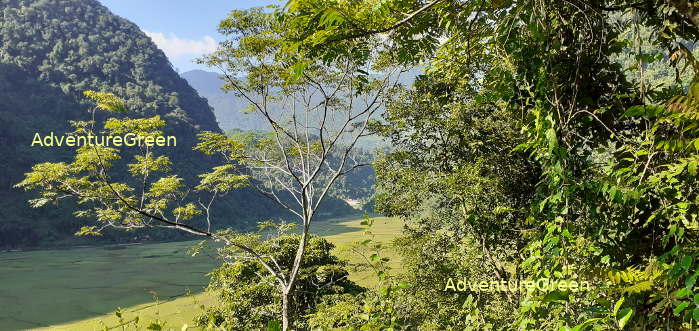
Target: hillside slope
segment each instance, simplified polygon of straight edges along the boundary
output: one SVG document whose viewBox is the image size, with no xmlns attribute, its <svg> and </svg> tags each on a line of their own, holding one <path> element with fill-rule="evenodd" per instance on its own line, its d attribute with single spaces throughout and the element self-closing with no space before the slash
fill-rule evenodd
<svg viewBox="0 0 699 331">
<path fill-rule="evenodd" d="M 177 136 L 177 147 L 166 150 L 179 174 L 193 182 L 196 175 L 209 169 L 216 162 L 192 150 L 198 132 L 203 130 L 220 131 L 211 108 L 186 81 L 177 74 L 162 51 L 134 24 L 113 14 L 96 0 L 0 0 L 0 129 L 0 170 L 3 174 L 0 178 L 0 248 L 24 246 L 44 246 L 64 242 L 70 244 L 77 243 L 72 234 L 86 221 L 73 218 L 70 205 L 31 210 L 26 202 L 32 195 L 12 188 L 36 162 L 68 160 L 73 148 L 30 146 L 34 133 L 61 135 L 67 130 L 67 121 L 86 119 L 88 106 L 80 95 L 85 90 L 109 91 L 127 100 L 128 117 L 161 115 L 167 122 L 166 134 Z M 283 214 L 272 202 L 250 190 L 244 189 L 232 193 L 217 205 L 215 216 L 220 224 L 244 229 L 260 219 L 279 217 Z M 130 240 L 144 238 L 142 233 L 112 233 L 98 240 Z M 182 235 L 168 232 L 148 232 L 149 238 L 174 239 Z"/>
</svg>

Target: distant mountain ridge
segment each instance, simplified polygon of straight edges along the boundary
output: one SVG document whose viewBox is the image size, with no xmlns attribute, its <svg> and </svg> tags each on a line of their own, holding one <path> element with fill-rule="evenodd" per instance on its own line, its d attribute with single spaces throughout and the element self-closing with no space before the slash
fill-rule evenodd
<svg viewBox="0 0 699 331">
<path fill-rule="evenodd" d="M 266 119 L 260 113 L 246 111 L 249 106 L 249 102 L 243 98 L 237 96 L 232 92 L 227 92 L 222 90 L 224 83 L 220 74 L 203 70 L 191 70 L 180 74 L 192 87 L 198 91 L 199 95 L 207 99 L 209 104 L 212 107 L 220 128 L 226 132 L 237 129 L 245 131 L 270 131 L 271 129 Z M 380 137 L 374 136 L 366 137 L 358 142 L 359 147 L 369 150 L 373 150 L 387 145 L 387 141 Z M 415 69 L 404 75 L 399 81 L 406 86 L 410 86 L 415 76 L 419 73 L 419 69 Z M 271 105 L 271 113 L 279 115 L 283 110 L 282 105 Z M 384 112 L 380 109 L 377 116 Z"/>
<path fill-rule="evenodd" d="M 87 220 L 75 220 L 69 204 L 30 210 L 27 201 L 31 194 L 12 188 L 35 163 L 49 161 L 68 161 L 72 151 L 68 148 L 30 147 L 34 132 L 64 134 L 68 129 L 67 120 L 85 120 L 89 105 L 81 95 L 84 90 L 108 91 L 126 99 L 129 118 L 159 115 L 168 123 L 164 133 L 177 136 L 177 147 L 165 150 L 180 175 L 193 184 L 196 175 L 216 165 L 215 160 L 193 151 L 197 133 L 203 130 L 221 132 L 210 106 L 172 67 L 165 55 L 135 24 L 113 14 L 96 0 L 0 0 L 0 71 L 0 156 L 0 170 L 3 174 L 0 178 L 0 248 L 54 245 L 58 243 L 73 244 L 77 242 L 71 235 Z M 251 188 L 233 191 L 226 199 L 217 202 L 215 218 L 222 225 L 245 228 L 260 220 L 279 217 L 285 215 L 273 202 L 257 194 Z M 106 235 L 100 242 L 107 240 L 122 241 L 142 237 L 139 233 L 114 232 Z M 157 231 L 148 235 L 157 239 L 175 239 L 183 236 L 171 231 Z"/>
<path fill-rule="evenodd" d="M 266 119 L 257 112 L 243 112 L 249 103 L 244 99 L 235 95 L 231 92 L 226 92 L 222 90 L 224 82 L 217 73 L 201 70 L 194 70 L 181 73 L 181 76 L 204 97 L 208 100 L 209 104 L 214 108 L 214 112 L 221 128 L 230 135 L 240 134 L 244 132 L 252 132 L 256 134 L 270 130 Z M 357 169 L 340 179 L 336 185 L 332 197 L 351 200 L 357 199 L 364 203 L 368 202 L 371 198 L 375 181 L 374 171 L 372 167 L 362 167 Z M 373 158 L 372 154 L 375 149 L 384 146 L 385 142 L 380 137 L 366 137 L 358 143 L 357 152 L 364 162 L 370 162 Z M 273 106 L 271 111 L 283 111 L 280 105 L 277 109 Z M 411 80 L 406 80 L 405 83 L 411 83 Z"/>
<path fill-rule="evenodd" d="M 224 83 L 220 78 L 220 74 L 202 70 L 192 70 L 180 74 L 192 87 L 196 89 L 201 96 L 207 99 L 213 110 L 219 125 L 223 131 L 228 131 L 233 129 L 250 130 L 269 130 L 270 128 L 263 116 L 257 113 L 248 113 L 244 112 L 249 103 L 245 100 L 236 96 L 232 93 L 227 93 L 222 90 Z"/>
</svg>

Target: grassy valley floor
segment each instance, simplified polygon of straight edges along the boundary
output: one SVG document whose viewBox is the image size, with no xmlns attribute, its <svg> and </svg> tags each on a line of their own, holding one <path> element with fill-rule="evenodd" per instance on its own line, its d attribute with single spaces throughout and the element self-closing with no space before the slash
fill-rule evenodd
<svg viewBox="0 0 699 331">
<path fill-rule="evenodd" d="M 217 265 L 214 251 L 207 251 L 193 258 L 187 251 L 196 242 L 178 242 L 139 245 L 126 245 L 75 249 L 0 253 L 0 329 L 9 331 L 30 329 L 43 330 L 101 330 L 118 325 L 119 321 L 113 311 L 118 307 L 123 307 L 123 318 L 128 321 L 138 316 L 142 325 L 147 321 L 159 319 L 167 322 L 167 327 L 179 331 L 184 324 L 192 325 L 192 319 L 202 311 L 201 307 L 213 304 L 214 300 L 210 294 L 202 291 L 207 283 L 206 273 Z M 368 238 L 359 218 L 345 218 L 319 221 L 312 226 L 314 233 L 325 237 L 336 245 L 335 253 L 353 265 L 362 263 L 364 258 L 353 249 L 353 243 Z M 401 232 L 402 223 L 396 219 L 377 217 L 372 231 L 375 235 L 375 240 L 387 244 Z M 364 286 L 373 286 L 377 280 L 372 272 L 364 270 L 354 270 L 350 278 Z M 394 251 L 390 247 L 383 253 L 391 259 L 391 266 L 398 268 L 400 264 Z"/>
</svg>

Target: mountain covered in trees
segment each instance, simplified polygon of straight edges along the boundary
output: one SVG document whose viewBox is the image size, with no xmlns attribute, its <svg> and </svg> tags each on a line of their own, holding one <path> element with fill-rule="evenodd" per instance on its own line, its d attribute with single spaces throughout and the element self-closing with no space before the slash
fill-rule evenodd
<svg viewBox="0 0 699 331">
<path fill-rule="evenodd" d="M 26 202 L 31 195 L 13 187 L 37 161 L 67 161 L 73 147 L 53 147 L 31 146 L 34 133 L 62 135 L 71 130 L 66 123 L 70 120 L 87 120 L 89 105 L 82 96 L 83 91 L 90 90 L 110 92 L 127 100 L 125 116 L 132 118 L 160 115 L 166 122 L 165 134 L 176 136 L 177 147 L 164 147 L 163 152 L 169 156 L 176 171 L 192 184 L 198 174 L 210 169 L 215 160 L 191 149 L 196 143 L 196 133 L 203 131 L 220 131 L 211 107 L 173 68 L 166 57 L 136 25 L 113 14 L 96 0 L 0 0 L 0 7 L 0 154 L 4 156 L 0 166 L 3 175 L 0 179 L 0 247 L 41 246 L 67 241 L 74 244 L 73 236 L 81 223 L 75 220 L 70 206 L 30 209 Z M 271 201 L 246 188 L 233 192 L 220 201 L 215 215 L 226 225 L 241 228 L 265 218 L 276 218 L 283 214 Z M 142 239 L 146 235 L 138 233 L 107 233 L 102 240 Z M 173 232 L 149 232 L 150 238 L 173 239 Z M 348 211 L 349 207 L 334 200 L 334 209 Z"/>
</svg>

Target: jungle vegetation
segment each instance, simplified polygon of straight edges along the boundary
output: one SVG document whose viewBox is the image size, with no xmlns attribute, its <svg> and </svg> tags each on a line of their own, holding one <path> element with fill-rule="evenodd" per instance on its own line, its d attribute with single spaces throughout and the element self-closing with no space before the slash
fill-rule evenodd
<svg viewBox="0 0 699 331">
<path fill-rule="evenodd" d="M 100 202 L 90 210 L 105 224 L 123 227 L 165 226 L 217 239 L 228 246 L 220 252 L 229 264 L 214 273 L 213 288 L 221 291 L 220 306 L 198 320 L 208 328 L 407 330 L 608 330 L 612 329 L 693 330 L 699 325 L 699 231 L 697 183 L 699 160 L 699 86 L 694 78 L 699 66 L 691 50 L 699 35 L 699 7 L 695 2 L 678 0 L 523 0 L 288 0 L 283 6 L 232 11 L 218 28 L 228 38 L 215 53 L 201 60 L 225 75 L 225 89 L 245 98 L 271 124 L 272 136 L 249 143 L 214 133 L 201 133 L 198 151 L 224 154 L 230 162 L 201 175 L 197 190 L 215 195 L 245 185 L 256 185 L 248 179 L 266 175 L 270 184 L 259 188 L 271 196 L 285 190 L 295 201 L 301 234 L 288 234 L 290 223 L 263 223 L 261 233 L 239 233 L 193 228 L 184 221 L 208 213 L 208 207 L 178 202 L 181 187 L 178 178 L 161 174 L 143 193 L 124 183 L 109 188 L 108 166 L 101 162 L 121 157 L 114 150 L 80 150 L 71 164 L 38 164 L 19 186 L 39 190 L 39 199 L 54 200 L 57 191 L 78 187 L 77 199 Z M 374 252 L 368 256 L 379 280 L 377 288 L 363 289 L 320 271 L 334 269 L 334 275 L 344 275 L 343 264 L 326 254 L 326 243 L 309 235 L 317 204 L 339 176 L 361 164 L 354 162 L 335 168 L 325 162 L 335 146 L 349 156 L 355 141 L 370 132 L 389 138 L 393 146 L 374 162 L 377 183 L 376 210 L 403 219 L 407 225 L 397 242 L 404 266 L 403 272 L 393 272 L 371 236 L 359 244 Z M 573 280 L 592 284 L 584 290 L 561 287 L 513 291 L 455 290 L 446 286 L 448 278 L 505 282 Z M 164 170 L 170 161 L 146 153 L 130 166 L 134 177 Z M 163 124 L 149 118 L 115 123 L 104 129 L 137 129 L 157 136 Z M 348 116 L 346 131 L 326 136 L 324 122 L 308 124 L 308 118 L 323 118 Z M 88 94 L 97 110 L 114 112 L 124 103 L 113 94 Z M 277 122 L 267 105 L 282 100 L 287 101 L 285 110 L 293 121 Z M 417 66 L 423 70 L 411 85 L 403 85 L 395 76 Z M 366 100 L 361 115 L 354 117 L 353 100 Z M 348 144 L 335 144 L 344 133 L 352 136 Z M 252 273 L 262 282 L 251 288 Z M 98 232 L 100 228 L 86 226 L 84 233 Z M 378 103 L 386 109 L 375 117 Z"/>
</svg>

